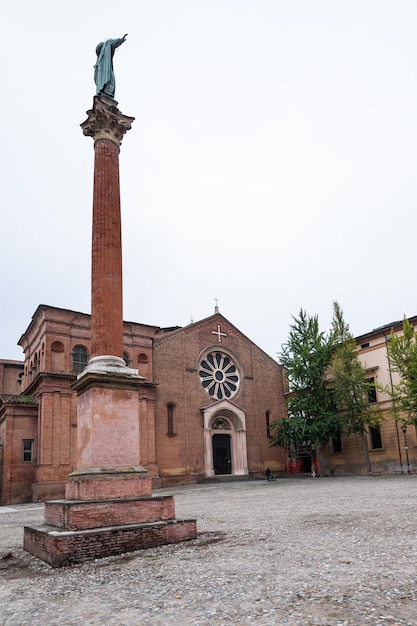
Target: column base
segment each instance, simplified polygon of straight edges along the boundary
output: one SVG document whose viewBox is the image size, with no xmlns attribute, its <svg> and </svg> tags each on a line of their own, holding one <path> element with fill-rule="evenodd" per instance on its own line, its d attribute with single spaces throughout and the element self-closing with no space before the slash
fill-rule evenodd
<svg viewBox="0 0 417 626">
<path fill-rule="evenodd" d="M 110 355 L 104 355 L 102 356 L 92 357 L 83 371 L 78 375 L 77 380 L 83 377 L 87 374 L 93 373 L 98 374 L 118 374 L 128 376 L 132 376 L 140 380 L 146 380 L 141 376 L 139 376 L 138 370 L 128 367 L 123 359 L 119 357 Z"/>
<path fill-rule="evenodd" d="M 166 544 L 195 539 L 197 535 L 196 520 L 176 520 L 174 496 L 152 496 L 152 479 L 142 467 L 115 467 L 77 469 L 72 473 L 66 486 L 67 499 L 45 502 L 44 525 L 24 527 L 24 549 L 54 567 L 60 567 L 104 557 Z"/>
<path fill-rule="evenodd" d="M 98 529 L 75 531 L 62 530 L 53 526 L 45 525 L 24 528 L 24 549 L 28 552 L 55 568 L 66 566 L 87 561 L 162 545 L 191 540 L 197 538 L 196 520 L 169 520 L 150 523 L 103 527 Z"/>
<path fill-rule="evenodd" d="M 89 468 L 76 470 L 69 475 L 65 490 L 65 498 L 68 500 L 80 500 L 84 501 L 89 500 L 107 499 L 128 498 L 146 496 L 151 496 L 152 492 L 152 479 L 144 468 L 140 467 L 127 468 L 121 467 L 112 468 L 108 467 L 102 468 Z"/>
</svg>

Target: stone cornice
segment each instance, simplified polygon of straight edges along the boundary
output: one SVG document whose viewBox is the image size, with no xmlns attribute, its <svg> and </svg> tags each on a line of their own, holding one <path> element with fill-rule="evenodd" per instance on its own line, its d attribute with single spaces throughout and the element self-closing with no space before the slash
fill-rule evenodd
<svg viewBox="0 0 417 626">
<path fill-rule="evenodd" d="M 93 108 L 87 112 L 88 118 L 81 125 L 84 135 L 92 137 L 95 142 L 99 140 L 108 140 L 113 142 L 120 148 L 124 134 L 130 129 L 135 118 L 124 115 L 117 108 L 117 102 L 109 98 L 105 98 L 96 96 L 94 99 Z"/>
</svg>

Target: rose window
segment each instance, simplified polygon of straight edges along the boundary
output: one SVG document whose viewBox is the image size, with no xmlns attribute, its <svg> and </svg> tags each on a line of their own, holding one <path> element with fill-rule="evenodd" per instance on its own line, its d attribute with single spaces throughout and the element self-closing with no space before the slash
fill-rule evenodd
<svg viewBox="0 0 417 626">
<path fill-rule="evenodd" d="M 237 392 L 239 385 L 239 374 L 237 369 L 229 357 L 219 352 L 211 352 L 200 362 L 199 376 L 203 387 L 208 394 L 212 397 L 220 400 L 224 398 L 230 398 Z"/>
</svg>

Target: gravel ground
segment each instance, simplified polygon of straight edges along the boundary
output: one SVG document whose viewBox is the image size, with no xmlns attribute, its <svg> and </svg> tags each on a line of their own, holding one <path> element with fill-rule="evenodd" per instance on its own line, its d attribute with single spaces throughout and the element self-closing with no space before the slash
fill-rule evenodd
<svg viewBox="0 0 417 626">
<path fill-rule="evenodd" d="M 22 550 L 22 525 L 42 523 L 43 507 L 39 504 L 14 505 L 0 508 L 0 625 L 18 625 L 187 626 L 218 626 L 236 624 L 271 625 L 348 625 L 417 626 L 417 496 L 417 476 L 408 476 L 307 479 L 282 479 L 269 483 L 258 481 L 186 486 L 156 491 L 155 495 L 170 493 L 175 494 L 177 518 L 197 517 L 199 535 L 195 541 L 145 550 L 62 569 L 53 569 Z"/>
</svg>

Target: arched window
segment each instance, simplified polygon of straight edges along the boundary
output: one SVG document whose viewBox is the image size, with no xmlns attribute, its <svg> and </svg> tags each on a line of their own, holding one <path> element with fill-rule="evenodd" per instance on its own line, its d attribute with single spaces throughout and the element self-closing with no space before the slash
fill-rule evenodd
<svg viewBox="0 0 417 626">
<path fill-rule="evenodd" d="M 149 362 L 148 355 L 144 353 L 140 353 L 138 356 L 138 364 L 139 374 L 144 377 L 144 378 L 149 379 Z"/>
<path fill-rule="evenodd" d="M 125 351 L 123 354 L 123 359 L 127 367 L 129 366 L 129 357 L 127 353 Z"/>
<path fill-rule="evenodd" d="M 213 423 L 212 428 L 214 430 L 231 430 L 232 428 L 228 420 L 222 417 L 218 418 L 217 417 Z"/>
<path fill-rule="evenodd" d="M 50 367 L 52 371 L 57 372 L 63 372 L 65 369 L 65 355 L 64 346 L 61 341 L 53 341 L 51 345 L 51 354 Z"/>
<path fill-rule="evenodd" d="M 74 347 L 72 355 L 73 359 L 73 371 L 77 373 L 82 372 L 85 368 L 87 364 L 88 357 L 86 347 L 78 345 Z"/>
</svg>

